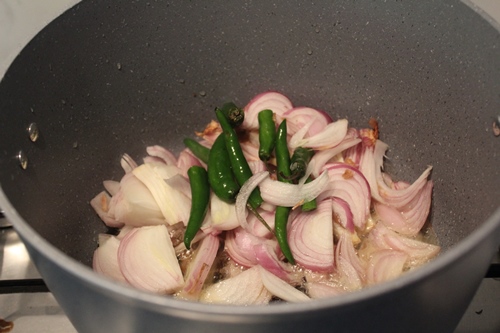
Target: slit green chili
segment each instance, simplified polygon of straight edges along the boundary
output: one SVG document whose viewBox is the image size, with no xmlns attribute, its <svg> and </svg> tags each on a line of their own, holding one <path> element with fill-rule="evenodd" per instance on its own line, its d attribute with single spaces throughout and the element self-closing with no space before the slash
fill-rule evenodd
<svg viewBox="0 0 500 333">
<path fill-rule="evenodd" d="M 230 124 L 227 118 L 220 110 L 216 110 L 216 116 L 222 128 L 227 151 L 232 170 L 236 180 L 241 187 L 253 174 L 245 158 L 239 142 L 237 134 Z M 255 209 L 261 205 L 263 201 L 258 188 L 256 188 L 251 194 L 249 200 L 250 205 Z"/>
<path fill-rule="evenodd" d="M 217 138 L 210 150 L 207 168 L 209 184 L 216 195 L 222 200 L 229 203 L 234 203 L 236 199 L 236 195 L 238 194 L 240 187 L 234 178 L 228 153 L 227 152 L 224 135 L 221 133 Z"/>
<path fill-rule="evenodd" d="M 189 178 L 191 188 L 192 200 L 189 218 L 184 236 L 184 243 L 187 249 L 189 249 L 192 241 L 200 228 L 208 210 L 209 199 L 210 195 L 210 189 L 207 172 L 203 167 L 197 166 L 193 166 L 188 169 L 187 173 Z"/>
<path fill-rule="evenodd" d="M 274 149 L 275 144 L 276 140 L 276 127 L 274 119 L 274 114 L 272 110 L 267 109 L 259 112 L 258 116 L 259 130 L 259 158 L 264 162 L 268 162 Z"/>
<path fill-rule="evenodd" d="M 277 175 L 278 181 L 289 183 L 291 183 L 290 178 L 291 174 L 290 167 L 290 155 L 287 142 L 287 132 L 286 119 L 281 122 L 278 128 L 275 151 L 277 166 Z M 287 240 L 287 227 L 289 215 L 291 208 L 287 207 L 277 206 L 275 216 L 275 235 L 281 250 L 288 262 L 295 265 L 295 261 Z"/>
<path fill-rule="evenodd" d="M 202 145 L 197 141 L 193 139 L 189 138 L 185 138 L 183 142 L 186 147 L 198 158 L 206 164 L 208 163 L 209 157 L 210 149 Z"/>
</svg>

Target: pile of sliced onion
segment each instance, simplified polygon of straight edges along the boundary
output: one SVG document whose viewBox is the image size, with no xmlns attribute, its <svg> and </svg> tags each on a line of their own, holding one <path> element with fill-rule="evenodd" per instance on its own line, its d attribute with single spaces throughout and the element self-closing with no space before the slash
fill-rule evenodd
<svg viewBox="0 0 500 333">
<path fill-rule="evenodd" d="M 433 184 L 428 178 L 432 168 L 428 167 L 413 183 L 393 179 L 382 169 L 388 145 L 378 139 L 378 126 L 372 118 L 369 128 L 350 128 L 347 119 L 332 119 L 327 113 L 306 106 L 293 106 L 289 98 L 278 92 L 266 92 L 256 96 L 244 107 L 245 119 L 241 129 L 246 132 L 240 145 L 254 175 L 241 187 L 235 203 L 227 203 L 211 193 L 208 212 L 188 251 L 184 245 L 183 238 L 191 207 L 191 188 L 186 171 L 193 166 L 207 167 L 187 148 L 177 156 L 167 149 L 157 145 L 147 147 L 141 164 L 125 153 L 120 162 L 124 175 L 120 181 L 108 180 L 103 182 L 104 190 L 89 202 L 107 227 L 120 230 L 116 235 L 101 234 L 93 258 L 93 267 L 96 272 L 121 283 L 152 292 L 171 295 L 179 299 L 235 305 L 268 304 L 273 298 L 291 302 L 301 302 L 316 298 L 330 297 L 394 279 L 434 258 L 439 252 L 439 246 L 423 241 L 420 233 L 428 220 Z M 259 159 L 258 113 L 265 109 L 273 110 L 277 127 L 282 120 L 287 119 L 290 154 L 298 147 L 309 147 L 314 153 L 304 176 L 293 184 L 276 181 L 274 157 L 268 166 Z M 287 239 L 296 264 L 292 264 L 286 260 L 277 241 L 274 229 L 276 206 L 292 207 L 287 226 Z M 220 125 L 212 120 L 202 132 L 196 134 L 202 138 L 201 144 L 209 148 L 221 131 Z M 259 187 L 264 203 L 250 213 L 246 203 L 252 192 Z M 302 204 L 315 200 L 318 207 L 311 211 L 302 211 Z"/>
</svg>

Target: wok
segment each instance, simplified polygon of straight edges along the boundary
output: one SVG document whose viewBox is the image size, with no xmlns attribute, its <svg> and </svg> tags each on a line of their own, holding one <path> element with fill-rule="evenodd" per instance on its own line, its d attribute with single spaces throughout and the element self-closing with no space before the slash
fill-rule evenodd
<svg viewBox="0 0 500 333">
<path fill-rule="evenodd" d="M 475 292 L 500 241 L 500 139 L 492 134 L 492 124 L 500 112 L 500 31 L 463 3 L 456 1 L 324 1 L 310 2 L 277 0 L 272 2 L 180 1 L 83 1 L 54 21 L 34 38 L 12 64 L 0 85 L 0 204 L 23 239 L 34 262 L 48 286 L 79 332 L 150 332 L 157 331 L 252 332 L 262 330 L 276 332 L 322 331 L 351 332 L 452 332 Z M 395 178 L 413 180 L 429 164 L 433 165 L 434 194 L 430 220 L 443 246 L 443 254 L 429 264 L 398 279 L 351 294 L 302 304 L 278 304 L 266 307 L 227 307 L 179 301 L 118 285 L 92 272 L 90 265 L 98 234 L 107 230 L 90 208 L 89 200 L 101 190 L 101 180 L 120 177 L 119 158 L 125 151 L 137 159 L 144 155 L 146 145 L 160 144 L 179 152 L 183 138 L 204 127 L 214 107 L 230 99 L 243 106 L 254 94 L 275 89 L 290 97 L 295 105 L 306 105 L 325 110 L 334 118 L 347 117 L 352 127 L 365 127 L 370 117 L 378 118 L 382 140 L 390 145 L 386 168 Z M 30 140 L 26 128 L 36 122 L 40 135 L 34 143 Z M 20 157 L 28 159 L 27 168 L 20 167 Z"/>
</svg>

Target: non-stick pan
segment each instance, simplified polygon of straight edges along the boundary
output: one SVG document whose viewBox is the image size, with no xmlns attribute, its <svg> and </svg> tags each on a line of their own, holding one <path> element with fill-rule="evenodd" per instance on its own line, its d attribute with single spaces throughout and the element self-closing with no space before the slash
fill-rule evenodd
<svg viewBox="0 0 500 333">
<path fill-rule="evenodd" d="M 452 332 L 472 298 L 500 241 L 500 138 L 494 136 L 492 125 L 500 113 L 500 31 L 460 1 L 230 1 L 136 1 L 83 1 L 54 21 L 33 39 L 12 64 L 0 85 L 0 204 L 20 234 L 45 281 L 79 332 L 148 332 L 158 331 L 251 332 L 258 331 L 287 332 L 310 331 L 360 332 Z M 119 285 L 93 273 L 90 267 L 98 233 L 108 231 L 89 206 L 89 200 L 101 190 L 102 180 L 120 178 L 119 158 L 125 152 L 140 160 L 148 145 L 159 144 L 179 152 L 184 137 L 192 137 L 212 116 L 213 108 L 230 99 L 243 106 L 253 96 L 268 89 L 283 92 L 297 105 L 306 105 L 325 110 L 334 118 L 347 117 L 352 127 L 364 127 L 372 116 L 379 120 L 381 139 L 390 145 L 386 163 L 387 171 L 399 179 L 414 180 L 427 165 L 433 165 L 434 192 L 430 222 L 438 236 L 444 252 L 431 263 L 396 280 L 355 293 L 302 304 L 276 304 L 264 307 L 209 306 L 150 294 Z M 33 143 L 26 128 L 35 122 L 40 134 Z"/>
</svg>

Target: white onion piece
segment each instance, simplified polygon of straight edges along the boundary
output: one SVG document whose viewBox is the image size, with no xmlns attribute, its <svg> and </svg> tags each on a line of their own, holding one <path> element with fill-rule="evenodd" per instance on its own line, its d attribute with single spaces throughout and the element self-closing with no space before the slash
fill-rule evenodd
<svg viewBox="0 0 500 333">
<path fill-rule="evenodd" d="M 355 228 L 353 221 L 353 215 L 351 209 L 349 205 L 346 201 L 342 199 L 337 197 L 333 197 L 332 200 L 333 220 L 347 230 L 354 234 Z"/>
<path fill-rule="evenodd" d="M 118 260 L 121 272 L 129 283 L 135 287 L 157 293 L 164 294 L 171 294 L 178 291 L 183 285 L 184 281 L 180 267 L 171 241 L 167 229 L 165 225 L 137 228 L 131 231 L 121 240 L 118 250 Z"/>
<path fill-rule="evenodd" d="M 282 116 L 285 112 L 293 107 L 291 101 L 285 96 L 277 92 L 266 92 L 256 96 L 244 107 L 245 115 L 244 121 L 241 127 L 247 129 L 258 129 L 258 113 L 263 110 L 268 109 L 272 110 L 275 113 L 277 122 L 281 122 Z"/>
<path fill-rule="evenodd" d="M 325 165 L 325 168 L 328 172 L 330 181 L 325 191 L 320 198 L 328 196 L 338 197 L 347 202 L 353 215 L 353 222 L 355 226 L 362 230 L 365 228 L 367 219 L 370 213 L 370 206 L 371 200 L 369 184 L 361 172 L 350 165 L 343 163 L 333 163 Z"/>
<path fill-rule="evenodd" d="M 236 212 L 239 224 L 241 226 L 245 229 L 248 229 L 248 223 L 246 219 L 246 206 L 248 199 L 253 191 L 263 180 L 269 176 L 269 172 L 263 171 L 254 175 L 244 183 L 239 192 L 236 199 Z"/>
<path fill-rule="evenodd" d="M 309 127 L 307 134 L 310 136 L 317 134 L 323 130 L 328 124 L 332 122 L 331 117 L 327 113 L 312 108 L 306 107 L 296 107 L 286 111 L 282 116 L 287 119 L 287 134 L 292 135 L 309 123 L 310 123 L 313 118 L 314 120 Z"/>
<path fill-rule="evenodd" d="M 107 181 L 103 181 L 103 185 L 107 192 L 112 196 L 116 194 L 120 189 L 120 182 L 109 180 L 105 180 Z"/>
<path fill-rule="evenodd" d="M 144 164 L 133 170 L 133 174 L 148 188 L 156 202 L 168 224 L 172 225 L 180 221 L 187 223 L 189 217 L 191 202 L 187 197 L 177 190 L 168 185 L 163 179 L 161 175 L 157 170 L 165 170 L 165 168 L 160 169 L 150 165 L 151 164 Z"/>
<path fill-rule="evenodd" d="M 156 201 L 146 186 L 134 176 L 133 172 L 125 175 L 120 182 L 120 191 L 111 198 L 109 205 L 109 215 L 114 217 L 118 221 L 130 226 L 140 227 L 147 225 L 157 225 L 165 223 L 163 215 Z"/>
<path fill-rule="evenodd" d="M 126 283 L 126 279 L 121 272 L 118 263 L 118 249 L 120 242 L 120 240 L 113 236 L 105 234 L 99 234 L 98 239 L 99 247 L 94 251 L 93 260 L 93 269 L 98 273 L 108 277 L 114 280 L 119 282 Z"/>
<path fill-rule="evenodd" d="M 264 201 L 277 206 L 293 207 L 300 203 L 309 201 L 315 199 L 326 187 L 328 183 L 328 172 L 323 172 L 319 177 L 308 183 L 302 185 L 298 184 L 291 184 L 273 180 L 266 176 L 264 180 L 260 184 L 260 189 L 262 197 Z"/>
<path fill-rule="evenodd" d="M 200 293 L 210 270 L 214 262 L 219 246 L 219 240 L 218 236 L 208 235 L 200 242 L 200 244 L 194 255 L 194 259 L 190 264 L 187 271 L 185 280 L 186 280 L 185 284 L 179 296 L 188 299 L 198 299 Z"/>
<path fill-rule="evenodd" d="M 300 130 L 290 139 L 289 143 L 289 147 L 293 149 L 299 147 L 303 147 L 312 148 L 318 150 L 322 150 L 327 149 L 333 147 L 337 145 L 343 140 L 347 133 L 348 125 L 348 121 L 345 119 L 341 119 L 327 125 L 323 131 L 313 136 L 309 137 L 302 138 L 299 134 L 302 134 Z"/>
<path fill-rule="evenodd" d="M 113 214 L 110 214 L 109 211 L 111 203 L 112 198 L 104 191 L 95 196 L 90 202 L 91 206 L 101 219 L 108 227 L 115 228 L 120 228 L 125 225 L 123 222 L 116 220 Z"/>
<path fill-rule="evenodd" d="M 381 223 L 378 223 L 371 231 L 369 235 L 369 239 L 372 243 L 374 248 L 385 249 L 391 249 L 403 252 L 408 255 L 408 261 L 405 263 L 407 267 L 411 268 L 420 266 L 433 258 L 441 251 L 439 246 L 403 236 L 391 230 Z"/>
<path fill-rule="evenodd" d="M 165 164 L 170 165 L 176 165 L 177 163 L 177 159 L 174 154 L 165 148 L 161 146 L 157 145 L 153 145 L 155 146 L 150 146 L 146 148 L 146 152 L 151 156 L 160 158 Z"/>
<path fill-rule="evenodd" d="M 334 244 L 333 233 L 332 204 L 331 200 L 325 200 L 317 204 L 317 209 L 310 212 L 300 214 L 293 220 L 292 220 L 288 229 L 288 240 L 291 251 L 295 260 L 304 267 L 319 272 L 329 272 L 333 271 L 334 265 Z"/>
<path fill-rule="evenodd" d="M 259 266 L 254 266 L 233 277 L 219 282 L 209 286 L 203 290 L 200 296 L 200 302 L 218 304 L 247 305 L 255 305 L 268 304 L 271 299 L 272 295 L 264 286 L 261 276 Z"/>
<path fill-rule="evenodd" d="M 398 277 L 402 274 L 405 263 L 408 259 L 408 255 L 402 252 L 387 249 L 387 250 L 382 249 L 374 252 L 371 254 L 367 269 L 366 284 L 371 285 L 388 281 Z"/>
<path fill-rule="evenodd" d="M 123 154 L 121 159 L 120 162 L 121 166 L 126 173 L 128 173 L 130 172 L 138 166 L 136 162 L 133 160 L 131 156 L 125 153 L 126 154 Z"/>
<path fill-rule="evenodd" d="M 314 299 L 318 299 L 331 297 L 339 295 L 346 291 L 340 287 L 320 282 L 306 282 L 305 287 L 309 296 Z"/>
<path fill-rule="evenodd" d="M 236 228 L 240 225 L 236 213 L 236 205 L 225 202 L 219 198 L 212 191 L 210 198 L 210 204 L 211 228 L 217 230 L 231 230 Z"/>
<path fill-rule="evenodd" d="M 293 287 L 289 284 L 276 276 L 262 267 L 260 266 L 256 266 L 259 270 L 262 281 L 266 289 L 272 294 L 286 301 L 291 302 L 300 302 L 309 301 L 310 299 L 307 295 Z"/>
</svg>

